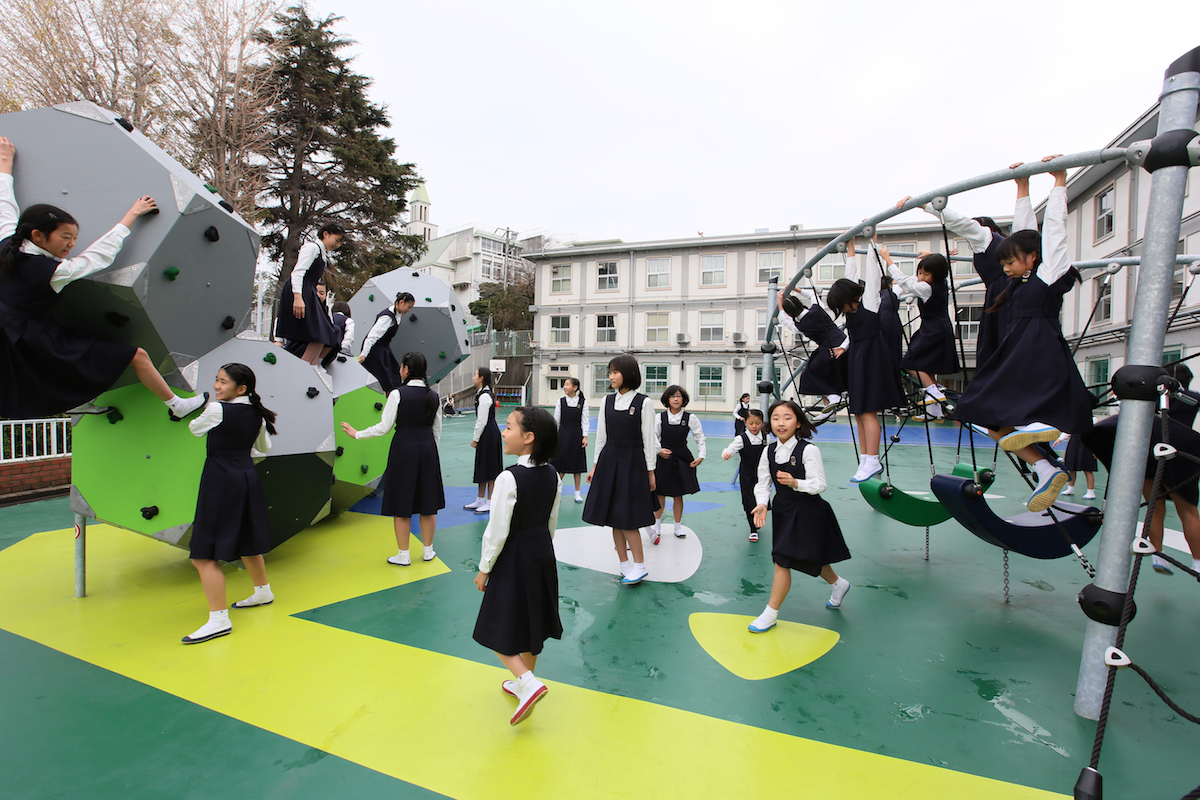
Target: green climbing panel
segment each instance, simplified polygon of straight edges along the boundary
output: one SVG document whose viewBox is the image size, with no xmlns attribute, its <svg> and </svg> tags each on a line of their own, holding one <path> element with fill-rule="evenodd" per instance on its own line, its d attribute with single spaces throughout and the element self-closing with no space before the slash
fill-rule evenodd
<svg viewBox="0 0 1200 800">
<path fill-rule="evenodd" d="M 858 484 L 863 497 L 877 511 L 904 524 L 920 527 L 927 527 L 947 521 L 951 515 L 940 503 L 928 488 L 916 493 L 909 493 L 877 477 Z M 952 470 L 953 475 L 966 478 L 973 477 L 974 472 L 971 464 L 957 463 Z M 988 488 L 995 477 L 988 471 L 982 471 L 980 482 L 984 489 Z"/>
<path fill-rule="evenodd" d="M 347 422 L 357 430 L 368 428 L 380 422 L 381 412 L 375 406 L 384 402 L 384 396 L 370 387 L 364 387 L 340 396 L 334 406 L 335 451 L 334 470 L 334 483 L 331 494 L 331 513 L 335 515 L 342 513 L 369 494 L 376 486 L 385 469 L 393 433 L 370 439 L 353 439 L 342 431 L 341 422 Z"/>
</svg>

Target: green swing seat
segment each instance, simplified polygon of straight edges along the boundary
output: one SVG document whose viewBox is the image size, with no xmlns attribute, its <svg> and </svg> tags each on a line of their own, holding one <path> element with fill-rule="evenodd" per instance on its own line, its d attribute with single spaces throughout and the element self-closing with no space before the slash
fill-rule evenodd
<svg viewBox="0 0 1200 800">
<path fill-rule="evenodd" d="M 951 519 L 951 514 L 929 490 L 916 494 L 911 494 L 895 487 L 878 476 L 858 484 L 863 497 L 877 511 L 899 522 L 916 527 L 928 527 Z M 960 462 L 955 465 L 951 474 L 960 478 L 972 479 L 976 476 L 972 465 Z M 978 483 L 983 489 L 989 488 L 994 480 L 994 474 L 989 470 L 980 470 Z"/>
</svg>

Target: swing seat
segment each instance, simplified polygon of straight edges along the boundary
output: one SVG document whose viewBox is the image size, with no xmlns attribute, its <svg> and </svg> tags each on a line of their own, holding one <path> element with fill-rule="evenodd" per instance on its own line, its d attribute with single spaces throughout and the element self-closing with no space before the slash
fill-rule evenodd
<svg viewBox="0 0 1200 800">
<path fill-rule="evenodd" d="M 1026 512 L 1003 518 L 996 515 L 969 477 L 938 475 L 931 480 L 931 488 L 945 509 L 965 528 L 987 543 L 1031 558 L 1052 559 L 1073 555 L 1073 551 L 1047 512 Z M 1099 531 L 1103 517 L 1096 507 L 1058 501 L 1052 508 L 1064 511 L 1056 515 L 1063 529 L 1073 542 L 1082 549 Z"/>
<path fill-rule="evenodd" d="M 876 477 L 858 484 L 863 497 L 877 511 L 901 523 L 918 527 L 927 527 L 947 521 L 952 514 L 930 493 L 910 494 Z M 938 477 L 955 477 L 973 481 L 974 473 L 971 464 L 957 463 L 949 476 Z M 988 469 L 980 473 L 980 484 L 987 488 L 995 478 Z"/>
</svg>

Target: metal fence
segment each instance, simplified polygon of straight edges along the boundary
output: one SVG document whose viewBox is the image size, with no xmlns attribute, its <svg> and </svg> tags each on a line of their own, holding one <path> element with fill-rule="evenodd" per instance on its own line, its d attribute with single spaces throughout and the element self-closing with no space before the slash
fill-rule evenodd
<svg viewBox="0 0 1200 800">
<path fill-rule="evenodd" d="M 0 463 L 64 457 L 71 455 L 71 429 L 70 419 L 64 417 L 49 419 L 0 421 Z"/>
</svg>

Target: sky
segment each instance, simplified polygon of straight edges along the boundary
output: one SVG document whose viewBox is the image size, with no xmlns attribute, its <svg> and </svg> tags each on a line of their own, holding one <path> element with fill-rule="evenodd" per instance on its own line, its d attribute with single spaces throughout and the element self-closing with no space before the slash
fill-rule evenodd
<svg viewBox="0 0 1200 800">
<path fill-rule="evenodd" d="M 604 2 L 431 0 L 384 3 L 374 0 L 309 0 L 310 14 L 342 16 L 335 30 L 353 40 L 354 69 L 374 80 L 369 97 L 388 108 L 399 160 L 416 164 L 431 198 L 431 220 L 443 230 L 472 223 L 628 242 L 772 229 L 846 227 L 891 205 L 895 200 L 1052 153 L 1101 149 L 1157 101 L 1167 65 L 1200 44 L 1194 1 L 1156 0 L 1137 4 L 1068 0 L 997 3 L 803 0 L 735 3 L 608 0 Z M 952 204 L 971 214 L 1012 214 L 1011 184 L 963 194 Z M 1050 177 L 1033 179 L 1034 202 L 1049 191 Z"/>
</svg>

